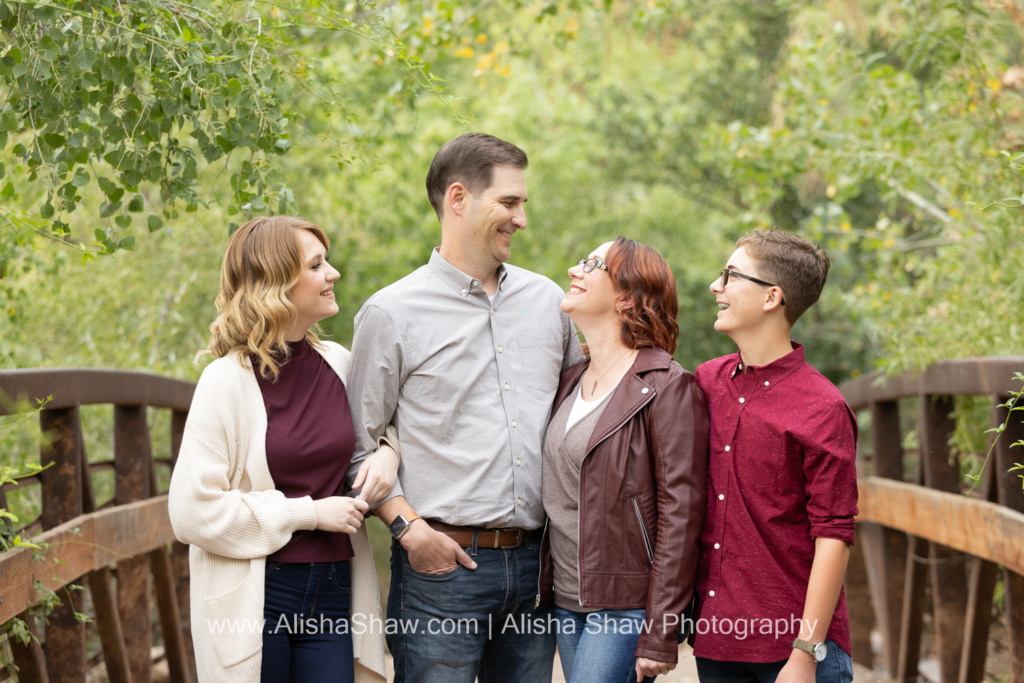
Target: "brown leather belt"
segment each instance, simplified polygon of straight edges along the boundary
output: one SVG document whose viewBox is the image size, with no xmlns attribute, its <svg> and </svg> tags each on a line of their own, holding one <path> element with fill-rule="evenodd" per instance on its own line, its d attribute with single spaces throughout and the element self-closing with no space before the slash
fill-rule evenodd
<svg viewBox="0 0 1024 683">
<path fill-rule="evenodd" d="M 426 520 L 429 526 L 453 539 L 461 547 L 474 547 L 474 537 L 476 537 L 476 548 L 503 549 L 511 549 L 518 548 L 531 531 L 518 528 L 492 529 L 477 527 L 454 526 L 431 520 Z"/>
</svg>

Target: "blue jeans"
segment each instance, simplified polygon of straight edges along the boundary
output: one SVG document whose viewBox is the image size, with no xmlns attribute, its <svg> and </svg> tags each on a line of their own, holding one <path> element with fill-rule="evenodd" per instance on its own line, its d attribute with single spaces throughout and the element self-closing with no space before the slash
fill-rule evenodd
<svg viewBox="0 0 1024 683">
<path fill-rule="evenodd" d="M 419 573 L 411 568 L 406 551 L 397 543 L 392 543 L 391 578 L 386 639 L 394 661 L 396 683 L 472 683 L 479 677 L 480 683 L 550 682 L 555 645 L 550 611 L 535 608 L 539 585 L 539 549 L 541 534 L 538 530 L 516 549 L 466 549 L 478 564 L 477 570 L 469 570 L 460 565 L 450 572 L 437 575 Z"/>
<path fill-rule="evenodd" d="M 555 614 L 559 627 L 556 631 L 556 639 L 563 672 L 567 683 L 635 683 L 635 652 L 640 633 L 644 627 L 645 609 L 604 610 L 590 613 L 577 613 L 556 606 Z M 652 683 L 656 677 L 646 677 L 643 683 Z"/>
<path fill-rule="evenodd" d="M 354 679 L 353 649 L 349 619 L 351 583 L 348 560 L 334 563 L 291 563 L 267 562 L 265 586 L 264 620 L 261 679 L 263 683 L 297 681 L 318 683 L 337 682 L 351 683 Z"/>
<path fill-rule="evenodd" d="M 788 660 L 771 663 L 757 663 L 718 661 L 697 657 L 696 662 L 700 683 L 773 683 Z M 852 657 L 836 645 L 834 641 L 829 640 L 825 642 L 828 651 L 825 659 L 817 664 L 816 673 L 816 683 L 851 683 L 853 679 Z"/>
</svg>

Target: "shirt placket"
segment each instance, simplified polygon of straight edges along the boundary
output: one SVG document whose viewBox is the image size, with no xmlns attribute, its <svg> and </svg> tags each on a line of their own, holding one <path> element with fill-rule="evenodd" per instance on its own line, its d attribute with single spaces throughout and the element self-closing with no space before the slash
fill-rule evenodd
<svg viewBox="0 0 1024 683">
<path fill-rule="evenodd" d="M 513 368 L 513 356 L 509 350 L 510 337 L 506 334 L 499 309 L 501 294 L 499 293 L 490 303 L 488 312 L 497 367 L 499 384 L 504 410 L 504 417 L 509 436 L 513 484 L 512 519 L 508 526 L 517 527 L 523 526 L 524 514 L 527 505 L 524 469 L 527 465 L 524 456 L 524 445 L 521 437 L 520 420 L 515 396 L 518 382 L 523 381 L 521 368 Z"/>
<path fill-rule="evenodd" d="M 730 429 L 718 456 L 720 463 L 716 478 L 718 482 L 725 482 L 724 492 L 721 487 L 716 488 L 717 503 L 715 507 L 715 527 L 716 532 L 712 545 L 712 551 L 716 554 L 712 562 L 707 591 L 704 599 L 711 607 L 711 614 L 715 613 L 717 601 L 722 597 L 722 576 L 725 550 L 731 539 L 726 537 L 728 507 L 733 497 L 739 492 L 732 486 L 739 432 L 739 423 L 742 413 L 749 404 L 756 382 L 745 381 L 745 377 L 735 377 L 741 366 L 726 379 L 730 386 L 728 404 L 724 407 L 729 411 Z"/>
</svg>

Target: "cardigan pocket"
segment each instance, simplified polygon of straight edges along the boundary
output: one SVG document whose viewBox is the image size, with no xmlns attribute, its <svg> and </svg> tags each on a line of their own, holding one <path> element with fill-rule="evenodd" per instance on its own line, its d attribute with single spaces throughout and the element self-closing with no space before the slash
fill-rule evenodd
<svg viewBox="0 0 1024 683">
<path fill-rule="evenodd" d="M 214 597 L 204 597 L 206 621 L 205 626 L 216 656 L 221 666 L 226 669 L 245 661 L 261 651 L 264 625 L 261 592 L 253 584 L 254 580 L 264 581 L 262 569 L 262 563 L 249 560 L 235 560 L 207 555 L 208 563 L 205 575 L 206 594 L 220 592 L 215 589 L 233 579 L 233 589 Z M 259 604 L 259 611 L 245 616 L 244 609 Z"/>
</svg>

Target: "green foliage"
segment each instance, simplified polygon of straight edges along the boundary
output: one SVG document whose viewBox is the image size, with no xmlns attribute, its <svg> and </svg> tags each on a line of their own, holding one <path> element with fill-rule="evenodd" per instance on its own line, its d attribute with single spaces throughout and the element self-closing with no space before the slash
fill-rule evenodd
<svg viewBox="0 0 1024 683">
<path fill-rule="evenodd" d="M 12 247 L 31 248 L 34 235 L 73 244 L 86 257 L 134 248 L 133 227 L 153 233 L 180 216 L 209 206 L 202 194 L 201 171 L 205 165 L 220 164 L 229 181 L 228 212 L 251 215 L 288 210 L 293 194 L 281 172 L 278 158 L 291 150 L 293 131 L 303 123 L 299 102 L 313 102 L 305 108 L 337 117 L 345 111 L 339 85 L 318 72 L 314 55 L 327 41 L 340 39 L 356 58 L 395 64 L 405 79 L 436 92 L 429 74 L 391 38 L 375 14 L 355 5 L 333 10 L 316 2 L 265 7 L 266 15 L 255 14 L 252 3 L 226 2 L 195 4 L 146 0 L 132 2 L 59 0 L 53 3 L 7 2 L 0 4 L 0 29 L 8 39 L 0 55 L 0 149 L 9 149 L 13 163 L 0 165 L 0 198 L 4 199 L 1 273 L 6 269 Z M 99 219 L 76 231 L 72 215 L 83 205 L 89 188 L 98 188 L 89 212 Z M 6 200 L 21 200 L 23 211 L 11 210 Z"/>
</svg>

